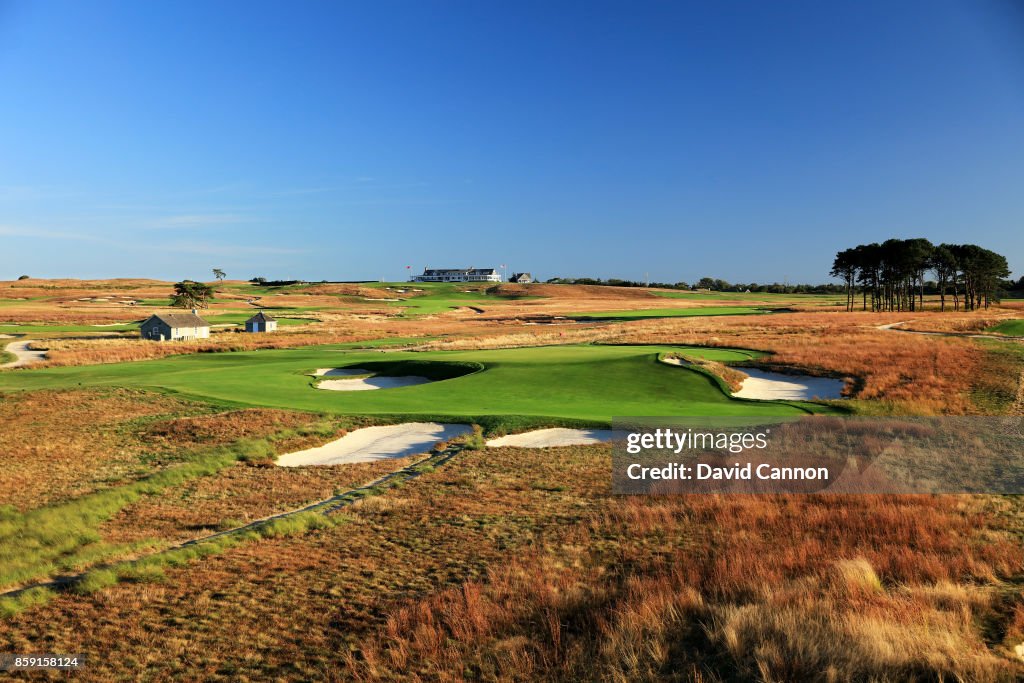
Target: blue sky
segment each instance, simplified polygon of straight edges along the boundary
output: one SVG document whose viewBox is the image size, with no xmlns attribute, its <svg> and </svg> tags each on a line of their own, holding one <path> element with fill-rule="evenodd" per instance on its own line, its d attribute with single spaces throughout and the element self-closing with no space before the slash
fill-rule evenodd
<svg viewBox="0 0 1024 683">
<path fill-rule="evenodd" d="M 19 276 L 206 278 L 214 266 L 237 278 L 396 279 L 422 267 L 507 265 L 547 277 L 584 275 L 693 281 L 704 275 L 736 281 L 824 281 L 836 249 L 893 236 L 976 242 L 1006 254 L 1018 277 L 1024 269 L 1024 16 L 1013 0 L 623 2 L 427 2 L 73 2 L 0 0 L 0 280 Z"/>
</svg>

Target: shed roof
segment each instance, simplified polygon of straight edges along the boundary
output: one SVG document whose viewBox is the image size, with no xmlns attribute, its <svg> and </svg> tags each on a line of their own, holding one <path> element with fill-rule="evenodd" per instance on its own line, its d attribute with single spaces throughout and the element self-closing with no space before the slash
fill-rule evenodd
<svg viewBox="0 0 1024 683">
<path fill-rule="evenodd" d="M 163 322 L 172 328 L 193 327 L 210 327 L 209 323 L 195 313 L 156 313 L 148 319 L 143 324 L 154 318 Z"/>
<path fill-rule="evenodd" d="M 249 322 L 272 322 L 277 320 L 273 317 L 268 315 L 262 310 L 256 314 L 246 321 Z"/>
</svg>

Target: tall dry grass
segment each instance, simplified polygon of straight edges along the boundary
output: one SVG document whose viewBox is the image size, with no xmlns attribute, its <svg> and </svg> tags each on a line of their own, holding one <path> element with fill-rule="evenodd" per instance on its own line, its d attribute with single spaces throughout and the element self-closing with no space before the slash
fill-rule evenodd
<svg viewBox="0 0 1024 683">
<path fill-rule="evenodd" d="M 47 340 L 37 345 L 47 349 L 46 361 L 33 367 L 50 367 L 125 362 L 158 359 L 176 355 L 269 349 L 292 348 L 301 346 L 355 342 L 376 339 L 387 335 L 383 332 L 358 334 L 349 330 L 323 331 L 319 330 L 308 332 L 281 332 L 270 335 L 257 335 L 238 333 L 219 333 L 206 340 L 159 343 L 132 337 L 116 338 Z"/>
<path fill-rule="evenodd" d="M 1013 638 L 990 647 L 980 623 L 1019 634 L 1020 605 L 1010 618 L 994 582 L 1024 569 L 1018 543 L 1008 534 L 991 531 L 993 520 L 978 499 L 946 497 L 834 497 L 690 496 L 658 499 L 612 499 L 604 513 L 563 536 L 542 538 L 530 552 L 490 569 L 484 580 L 467 582 L 393 611 L 384 629 L 346 662 L 363 680 L 388 680 L 400 672 L 417 671 L 417 678 L 445 680 L 560 680 L 653 681 L 657 680 L 872 681 L 940 680 L 1011 681 L 1024 674 L 1024 666 L 1013 663 Z"/>
<path fill-rule="evenodd" d="M 969 340 L 933 337 L 877 329 L 878 325 L 900 321 L 899 317 L 871 314 L 839 313 L 799 313 L 726 319 L 661 320 L 629 328 L 618 339 L 634 343 L 675 343 L 746 347 L 772 352 L 767 363 L 821 373 L 848 376 L 856 379 L 856 397 L 899 405 L 900 410 L 918 414 L 963 414 L 977 411 L 969 395 L 984 358 L 984 351 Z"/>
</svg>

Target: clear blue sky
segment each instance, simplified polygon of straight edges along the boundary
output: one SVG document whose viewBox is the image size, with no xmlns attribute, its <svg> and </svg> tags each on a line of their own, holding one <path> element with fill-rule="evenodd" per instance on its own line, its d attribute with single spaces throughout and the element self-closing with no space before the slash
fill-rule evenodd
<svg viewBox="0 0 1024 683">
<path fill-rule="evenodd" d="M 892 236 L 975 242 L 1006 254 L 1018 277 L 1024 267 L 1024 15 L 1017 0 L 566 2 L 541 1 L 185 2 L 0 1 L 0 279 L 30 276 L 205 278 L 216 265 L 238 279 L 256 276 L 319 279 L 404 278 L 405 268 L 507 265 L 547 277 L 592 275 L 693 281 L 705 275 L 736 281 L 824 281 L 836 249 Z"/>
</svg>

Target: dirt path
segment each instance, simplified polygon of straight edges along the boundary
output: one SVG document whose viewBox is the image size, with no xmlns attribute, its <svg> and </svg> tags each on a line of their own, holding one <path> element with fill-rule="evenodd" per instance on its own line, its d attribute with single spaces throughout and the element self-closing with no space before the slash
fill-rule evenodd
<svg viewBox="0 0 1024 683">
<path fill-rule="evenodd" d="M 29 350 L 28 346 L 36 340 L 22 340 L 7 344 L 4 350 L 16 356 L 16 360 L 11 362 L 0 365 L 0 368 L 13 368 L 22 367 L 45 360 L 46 351 Z"/>
<path fill-rule="evenodd" d="M 1016 336 L 947 332 L 927 331 L 913 330 L 896 327 L 914 321 L 901 321 L 877 326 L 876 329 L 928 336 L 935 336 L 954 337 L 976 339 L 988 339 L 1008 341 L 1017 341 L 1024 340 L 1024 337 Z"/>
</svg>

